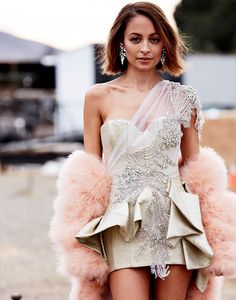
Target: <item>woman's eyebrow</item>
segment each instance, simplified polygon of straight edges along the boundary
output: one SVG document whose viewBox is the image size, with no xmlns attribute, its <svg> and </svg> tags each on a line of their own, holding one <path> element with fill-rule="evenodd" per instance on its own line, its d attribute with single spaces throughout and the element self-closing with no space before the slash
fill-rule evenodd
<svg viewBox="0 0 236 300">
<path fill-rule="evenodd" d="M 132 35 L 142 36 L 142 35 L 138 33 L 133 32 L 129 34 L 129 36 Z"/>
<path fill-rule="evenodd" d="M 142 36 L 142 35 L 138 33 L 133 32 L 129 34 L 129 36 L 132 35 Z M 153 33 L 148 36 L 156 35 L 160 35 L 156 32 Z"/>
</svg>

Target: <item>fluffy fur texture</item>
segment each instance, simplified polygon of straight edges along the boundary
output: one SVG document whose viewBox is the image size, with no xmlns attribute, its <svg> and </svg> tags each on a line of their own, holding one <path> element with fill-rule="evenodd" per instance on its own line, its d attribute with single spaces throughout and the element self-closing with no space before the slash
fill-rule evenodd
<svg viewBox="0 0 236 300">
<path fill-rule="evenodd" d="M 212 300 L 218 299 L 221 282 L 221 278 L 217 280 L 212 276 L 225 276 L 236 275 L 236 217 L 236 194 L 227 190 L 227 171 L 222 158 L 211 148 L 202 148 L 198 157 L 195 161 L 190 161 L 180 169 L 181 179 L 186 182 L 192 193 L 198 194 L 200 199 L 200 204 L 202 216 L 202 220 L 208 241 L 212 248 L 214 254 L 212 264 L 204 270 L 210 278 L 207 290 L 202 295 L 197 288 L 193 286 L 189 294 L 193 298 L 186 299 L 203 299 Z"/>
<path fill-rule="evenodd" d="M 58 259 L 58 271 L 63 274 L 71 278 L 72 287 L 71 292 L 70 299 L 84 299 L 95 300 L 103 299 L 100 295 L 104 290 L 107 277 L 108 267 L 104 259 L 96 252 L 82 245 L 76 240 L 75 236 L 84 225 L 92 219 L 97 217 L 103 214 L 107 206 L 109 198 L 111 186 L 111 178 L 102 162 L 96 156 L 77 150 L 70 155 L 65 162 L 60 172 L 57 183 L 57 196 L 54 202 L 54 215 L 51 221 L 50 232 L 50 236 L 56 250 Z"/>
<path fill-rule="evenodd" d="M 213 249 L 214 257 L 213 263 L 207 269 L 207 271 L 215 275 L 232 275 L 236 274 L 236 264 L 231 263 L 236 260 L 236 198 L 236 194 L 227 190 L 227 173 L 222 158 L 219 157 L 213 149 L 203 148 L 197 161 L 188 162 L 181 170 L 181 179 L 186 182 L 192 192 L 199 195 L 202 216 L 202 220 L 209 243 Z"/>
<path fill-rule="evenodd" d="M 222 277 L 213 277 L 213 275 L 212 274 L 210 279 L 209 279 L 207 287 L 203 294 L 198 290 L 194 282 L 192 281 L 188 289 L 186 300 L 222 300 L 221 289 L 222 289 L 223 281 Z"/>
<path fill-rule="evenodd" d="M 79 243 L 74 237 L 83 225 L 92 219 L 103 214 L 107 207 L 112 183 L 111 177 L 102 161 L 93 155 L 77 150 L 67 159 L 60 173 L 57 184 L 58 190 L 58 195 L 54 203 L 54 215 L 51 222 L 50 235 L 58 255 L 58 270 L 70 278 L 72 286 L 69 300 L 111 300 L 107 281 L 108 267 L 105 261 L 99 254 Z M 199 195 L 202 214 L 202 219 L 208 240 L 213 250 L 214 256 L 212 265 L 204 270 L 210 278 L 206 291 L 202 295 L 192 282 L 189 288 L 187 299 L 202 300 L 219 300 L 222 280 L 214 275 L 236 275 L 236 222 L 234 218 L 236 214 L 236 196 L 227 190 L 227 173 L 223 159 L 211 148 L 202 148 L 196 160 L 190 161 L 180 169 L 181 179 L 186 182 L 191 191 Z"/>
</svg>

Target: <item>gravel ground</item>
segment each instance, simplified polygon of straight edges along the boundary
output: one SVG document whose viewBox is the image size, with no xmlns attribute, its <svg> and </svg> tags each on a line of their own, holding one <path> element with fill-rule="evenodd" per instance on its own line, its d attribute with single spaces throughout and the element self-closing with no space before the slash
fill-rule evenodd
<svg viewBox="0 0 236 300">
<path fill-rule="evenodd" d="M 49 222 L 52 215 L 52 202 L 55 195 L 55 176 L 46 175 L 42 173 L 42 168 L 31 166 L 14 169 L 10 169 L 0 175 L 0 254 L 1 258 L 0 267 L 0 300 L 6 300 L 11 299 L 11 294 L 18 293 L 22 295 L 22 300 L 68 300 L 69 284 L 67 280 L 56 273 L 55 266 L 55 258 L 48 235 Z M 236 279 L 227 279 L 224 284 L 224 288 L 222 300 L 236 300 Z"/>
</svg>

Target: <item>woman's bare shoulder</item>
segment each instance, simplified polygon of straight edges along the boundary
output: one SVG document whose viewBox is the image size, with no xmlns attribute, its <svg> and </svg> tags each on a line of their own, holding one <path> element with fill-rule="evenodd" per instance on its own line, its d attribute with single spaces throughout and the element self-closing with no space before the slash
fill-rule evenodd
<svg viewBox="0 0 236 300">
<path fill-rule="evenodd" d="M 97 111 L 100 115 L 101 107 L 103 106 L 103 102 L 104 100 L 107 96 L 108 91 L 106 89 L 103 85 L 104 84 L 94 84 L 86 91 L 84 101 L 84 106 L 86 111 L 90 111 L 89 112 L 91 115 L 95 111 L 97 115 Z"/>
<path fill-rule="evenodd" d="M 111 95 L 114 91 L 122 89 L 121 88 L 116 82 L 116 80 L 112 80 L 107 82 L 101 83 L 97 83 L 93 85 L 88 89 L 86 93 L 86 97 L 90 99 L 102 100 L 106 98 Z"/>
<path fill-rule="evenodd" d="M 98 99 L 103 97 L 107 94 L 107 90 L 105 86 L 103 85 L 105 84 L 95 84 L 91 86 L 86 92 L 86 98 L 93 99 Z"/>
</svg>

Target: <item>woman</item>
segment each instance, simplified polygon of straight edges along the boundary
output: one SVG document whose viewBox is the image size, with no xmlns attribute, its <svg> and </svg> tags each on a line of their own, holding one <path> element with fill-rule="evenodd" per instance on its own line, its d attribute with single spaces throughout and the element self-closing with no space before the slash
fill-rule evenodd
<svg viewBox="0 0 236 300">
<path fill-rule="evenodd" d="M 120 77 L 107 83 L 94 85 L 86 94 L 84 108 L 84 150 L 101 157 L 104 150 L 107 160 L 110 153 L 111 139 L 118 138 L 122 130 L 128 126 L 124 120 L 130 120 L 141 104 L 144 98 L 152 88 L 163 80 L 157 70 L 169 72 L 174 75 L 179 75 L 183 70 L 182 52 L 183 46 L 179 36 L 170 25 L 159 7 L 150 3 L 141 2 L 126 5 L 121 11 L 115 21 L 110 33 L 105 54 L 104 73 L 123 73 Z M 114 224 L 107 225 L 103 233 L 106 254 L 111 270 L 109 277 L 109 282 L 113 299 L 130 299 L 131 296 L 141 300 L 149 299 L 150 289 L 150 266 L 156 275 L 155 286 L 155 299 L 184 299 L 192 274 L 192 270 L 187 270 L 184 261 L 184 250 L 180 244 L 173 249 L 172 258 L 167 258 L 168 245 L 162 246 L 160 232 L 148 223 L 152 222 L 161 217 L 156 208 L 147 206 L 148 212 L 142 209 L 143 218 L 142 225 L 132 238 L 128 238 L 126 234 L 121 234 L 119 220 Z M 179 112 L 185 109 L 180 119 L 176 119 L 176 124 L 182 122 L 182 133 L 177 132 L 170 142 L 181 137 L 181 145 L 182 163 L 194 158 L 199 151 L 198 131 L 200 131 L 203 122 L 200 110 L 200 103 L 192 89 L 188 88 L 190 98 L 181 101 L 183 107 L 179 108 Z M 206 241 L 201 236 L 203 245 L 206 249 L 205 253 L 192 254 L 194 257 L 192 269 L 209 266 L 211 259 L 211 250 Z M 154 200 L 161 210 L 166 209 L 161 230 L 166 236 L 168 227 L 166 218 L 169 213 L 170 203 L 161 203 L 161 201 L 168 202 L 167 197 L 159 192 Z M 155 256 L 162 255 L 158 249 L 162 247 L 164 252 L 162 263 L 160 257 L 156 261 L 163 265 L 170 265 L 170 268 L 163 269 L 163 274 L 156 274 L 161 271 L 155 268 Z M 151 180 L 156 180 L 157 189 L 165 188 L 158 181 L 160 176 L 157 172 L 157 177 L 150 178 L 149 182 L 145 182 L 139 192 L 151 184 Z M 160 107 L 160 116 L 172 110 L 171 104 L 157 98 L 165 107 L 165 111 Z M 169 165 L 161 171 L 166 172 L 165 178 L 176 172 L 176 165 L 170 170 Z M 177 151 L 179 142 L 163 149 L 162 154 L 167 151 Z M 143 243 L 150 243 L 147 249 L 143 249 L 141 254 L 136 258 L 135 251 L 144 246 Z M 113 203 L 109 213 L 113 215 L 122 204 Z M 137 193 L 131 200 L 127 194 L 121 202 L 130 200 L 133 205 L 137 198 Z M 153 246 L 153 234 L 158 234 L 160 240 Z M 78 235 L 78 239 L 87 237 L 86 229 Z M 184 117 L 191 114 L 191 120 L 184 124 Z M 150 156 L 148 163 L 155 164 L 155 157 Z M 116 177 L 122 177 L 124 173 L 124 166 L 118 175 L 116 172 Z M 152 135 L 157 135 L 157 126 L 153 126 Z M 176 88 L 184 90 L 181 86 L 173 85 L 172 94 Z M 121 181 L 115 186 L 116 192 L 120 189 Z M 121 192 L 123 196 L 129 187 L 125 186 Z M 191 106 L 184 103 L 191 100 L 195 101 Z M 118 195 L 112 197 L 111 201 L 117 202 Z M 162 135 L 167 134 L 171 127 L 167 127 Z M 100 130 L 102 135 L 104 149 L 102 149 Z M 174 153 L 176 159 L 173 163 L 177 163 L 178 158 Z M 131 246 L 138 249 L 129 250 Z M 147 143 L 144 137 L 142 144 Z M 179 191 L 183 191 L 183 187 L 179 187 Z M 131 205 L 129 213 L 133 213 Z M 127 161 L 121 162 L 125 166 Z M 193 108 L 198 109 L 196 114 Z M 149 196 L 148 201 L 153 201 Z M 133 223 L 127 226 L 133 227 Z M 135 289 L 129 288 L 135 285 Z M 166 101 L 171 102 L 167 97 Z M 169 153 L 168 158 L 173 154 Z M 154 186 L 152 192 L 154 195 Z M 145 152 L 145 148 L 141 151 Z"/>
<path fill-rule="evenodd" d="M 171 26 L 160 8 L 150 2 L 138 2 L 124 6 L 118 15 L 111 29 L 104 55 L 103 71 L 108 74 L 122 74 L 118 78 L 103 84 L 97 84 L 90 88 L 86 94 L 84 105 L 84 151 L 81 162 L 70 159 L 66 168 L 58 183 L 60 196 L 66 204 L 59 209 L 54 220 L 53 238 L 67 254 L 64 259 L 68 274 L 72 274 L 72 282 L 80 278 L 80 288 L 85 284 L 85 278 L 90 278 L 91 288 L 84 294 L 79 294 L 78 290 L 71 293 L 71 299 L 109 299 L 97 292 L 106 280 L 107 273 L 112 300 L 124 300 L 132 297 L 137 300 L 154 299 L 185 299 L 190 282 L 194 282 L 200 292 L 204 292 L 207 286 L 209 277 L 202 270 L 211 266 L 213 254 L 212 248 L 209 244 L 203 227 L 198 195 L 190 192 L 188 185 L 182 185 L 179 169 L 188 161 L 195 161 L 199 155 L 199 142 L 204 121 L 201 110 L 201 104 L 195 90 L 190 87 L 162 79 L 161 75 L 163 71 L 176 76 L 182 73 L 184 69 L 182 56 L 185 48 L 178 34 Z M 92 165 L 94 157 L 104 158 L 108 174 L 98 164 L 96 169 Z M 76 202 L 66 203 L 77 197 L 83 198 L 84 202 L 78 211 Z M 80 169 L 79 174 L 74 168 L 72 176 L 68 170 L 77 164 Z M 108 266 L 106 270 L 102 261 L 98 259 L 99 255 L 104 258 Z M 152 274 L 154 279 L 154 287 L 150 290 L 150 283 Z M 85 248 L 89 251 L 91 260 L 87 260 Z M 85 159 L 85 153 L 92 154 L 93 158 Z M 77 241 L 70 242 L 72 235 L 76 236 Z M 109 191 L 109 177 L 113 182 Z M 77 268 L 76 259 L 81 263 Z M 89 177 L 86 168 L 91 170 Z"/>
</svg>

